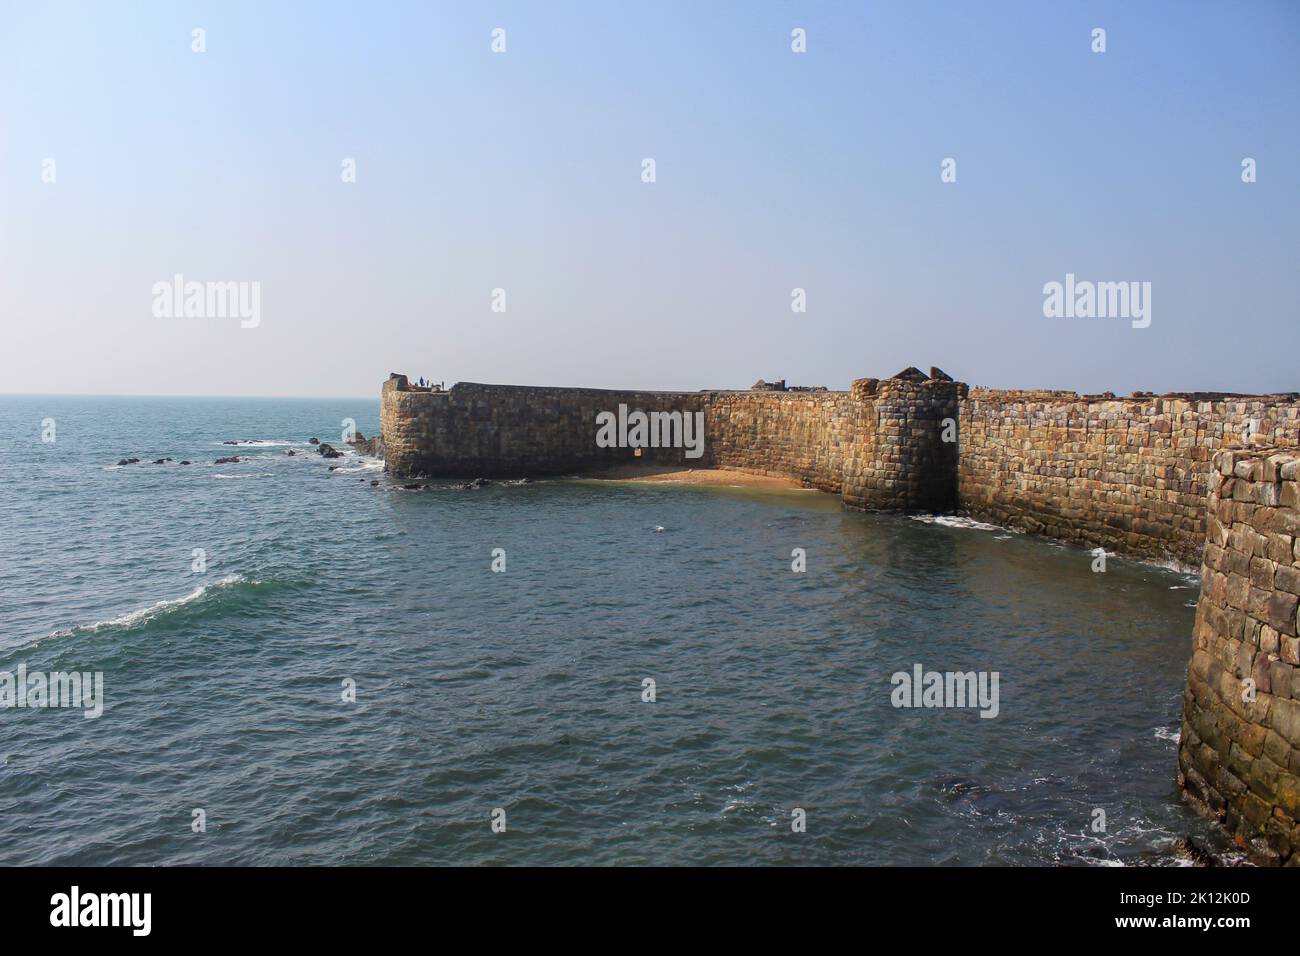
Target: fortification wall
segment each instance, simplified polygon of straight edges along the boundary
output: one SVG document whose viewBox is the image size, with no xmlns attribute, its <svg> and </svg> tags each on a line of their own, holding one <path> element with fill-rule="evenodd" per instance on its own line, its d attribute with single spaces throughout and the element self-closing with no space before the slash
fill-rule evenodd
<svg viewBox="0 0 1300 956">
<path fill-rule="evenodd" d="M 648 392 L 490 385 L 460 382 L 447 392 L 411 388 L 405 376 L 393 375 L 384 386 L 381 401 L 381 434 L 388 470 L 398 476 L 513 476 L 578 473 L 634 463 L 727 469 L 795 479 L 810 487 L 843 494 L 846 505 L 868 509 L 944 510 L 956 505 L 956 442 L 941 440 L 941 421 L 957 417 L 957 404 L 966 387 L 932 369 L 933 379 L 913 368 L 892 379 L 859 381 L 851 392 L 763 391 Z M 688 458 L 683 448 L 644 448 L 638 457 L 630 447 L 601 448 L 596 445 L 597 413 L 615 411 L 621 403 L 631 411 L 704 414 L 705 442 L 702 457 Z"/>
<path fill-rule="evenodd" d="M 966 385 L 950 380 L 935 368 L 928 379 L 913 369 L 887 380 L 864 379 L 853 382 L 851 393 L 860 403 L 861 424 L 857 440 L 851 445 L 845 467 L 843 499 L 847 506 L 869 510 L 946 511 L 956 508 L 958 501 L 957 467 L 959 402 L 966 393 Z"/>
<path fill-rule="evenodd" d="M 835 493 L 842 490 L 845 462 L 853 457 L 865 426 L 862 403 L 846 392 L 783 392 L 743 391 L 706 393 L 704 404 L 711 463 L 714 467 L 799 480 L 808 486 Z"/>
<path fill-rule="evenodd" d="M 703 393 L 654 392 L 491 385 L 459 383 L 449 390 L 438 392 L 410 388 L 404 376 L 392 376 L 383 386 L 380 417 L 387 469 L 398 476 L 513 477 L 564 474 L 606 468 L 630 462 L 708 467 L 708 442 L 702 459 L 687 459 L 685 448 L 644 448 L 637 458 L 629 448 L 601 448 L 595 443 L 597 412 L 617 412 L 620 403 L 632 410 L 690 413 L 704 410 Z"/>
<path fill-rule="evenodd" d="M 841 494 L 847 506 L 872 510 L 937 511 L 961 509 L 977 518 L 1086 546 L 1153 560 L 1173 559 L 1196 568 L 1203 549 L 1210 460 L 1216 449 L 1248 439 L 1282 447 L 1300 447 L 1300 402 L 1296 395 L 1252 396 L 1193 394 L 1120 398 L 1055 391 L 971 390 L 933 368 L 928 375 L 909 368 L 891 379 L 858 379 L 849 392 L 745 391 L 662 392 L 460 384 L 445 392 L 411 389 L 401 375 L 385 384 L 381 406 L 381 437 L 389 470 L 398 475 L 509 476 L 575 473 L 631 463 L 723 468 L 796 479 L 808 486 Z M 706 441 L 702 458 L 687 458 L 683 448 L 599 448 L 595 442 L 596 414 L 622 405 L 646 412 L 704 413 Z"/>
<path fill-rule="evenodd" d="M 1300 866 L 1300 670 L 1297 606 L 1300 601 L 1300 458 L 1294 450 L 1235 449 L 1218 452 L 1213 459 L 1207 515 L 1208 529 L 1179 748 L 1179 783 L 1202 811 L 1216 818 L 1257 855 L 1284 864 Z"/>
<path fill-rule="evenodd" d="M 1126 398 L 1080 396 L 1072 392 L 972 390 L 960 408 L 959 504 L 963 510 L 981 519 L 1083 545 L 1154 560 L 1174 559 L 1191 567 L 1199 566 L 1205 535 L 1205 507 L 1212 454 L 1222 446 L 1240 444 L 1245 436 L 1283 447 L 1300 446 L 1300 404 L 1294 395 L 1268 396 L 1179 395 Z"/>
</svg>

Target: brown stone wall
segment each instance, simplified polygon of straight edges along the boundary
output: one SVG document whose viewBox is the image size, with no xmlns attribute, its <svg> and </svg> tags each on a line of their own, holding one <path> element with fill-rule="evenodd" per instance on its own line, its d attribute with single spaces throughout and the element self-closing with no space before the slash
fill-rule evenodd
<svg viewBox="0 0 1300 956">
<path fill-rule="evenodd" d="M 630 410 L 694 413 L 705 408 L 702 393 L 647 392 L 490 385 L 459 383 L 443 393 L 409 388 L 401 375 L 386 381 L 381 397 L 381 428 L 387 470 L 399 476 L 514 477 L 572 473 L 634 463 L 708 466 L 708 440 L 703 458 L 687 459 L 684 448 L 644 448 L 638 457 L 631 448 L 603 448 L 596 446 L 597 414 L 604 411 L 617 413 L 620 402 Z"/>
<path fill-rule="evenodd" d="M 840 492 L 845 461 L 853 454 L 861 458 L 860 444 L 874 426 L 874 416 L 863 414 L 864 403 L 846 392 L 748 391 L 642 392 L 571 388 L 546 388 L 460 383 L 441 393 L 410 388 L 405 378 L 397 375 L 384 384 L 381 400 L 381 432 L 388 471 L 400 476 L 509 476 L 578 473 L 632 463 L 721 468 L 794 479 L 823 490 Z M 705 452 L 699 459 L 686 459 L 684 449 L 644 449 L 638 458 L 630 448 L 601 449 L 595 445 L 596 413 L 616 410 L 621 402 L 631 410 L 704 412 Z"/>
<path fill-rule="evenodd" d="M 1193 568 L 1199 564 L 1205 533 L 1205 503 L 1211 456 L 1219 447 L 1240 443 L 1248 425 L 1255 437 L 1286 448 L 1300 445 L 1300 405 L 1295 395 L 1263 396 L 1181 395 L 1124 399 L 1079 396 L 1071 392 L 973 390 L 962 404 L 960 422 L 959 502 L 963 510 L 981 519 L 1088 546 L 1156 560 L 1172 558 Z"/>
<path fill-rule="evenodd" d="M 1211 456 L 1220 446 L 1238 444 L 1248 429 L 1254 440 L 1300 448 L 1300 403 L 1295 396 L 1166 395 L 1125 398 L 1081 396 L 1071 392 L 972 390 L 932 369 L 929 376 L 910 368 L 890 379 L 859 379 L 849 392 L 724 391 L 660 392 L 458 384 L 445 393 L 411 389 L 401 375 L 385 384 L 381 406 L 381 436 L 389 470 L 398 475 L 509 476 L 577 473 L 633 462 L 721 468 L 796 479 L 812 487 L 842 494 L 846 506 L 875 510 L 934 511 L 960 509 L 983 520 L 1137 557 L 1199 565 L 1205 532 L 1205 503 Z M 601 449 L 595 445 L 597 411 L 616 411 L 620 403 L 632 410 L 705 413 L 706 444 L 703 457 L 689 460 L 682 449 Z M 945 441 L 944 422 L 954 418 L 958 442 Z"/>
<path fill-rule="evenodd" d="M 855 382 L 852 391 L 862 402 L 864 424 L 846 462 L 843 496 L 846 505 L 871 510 L 923 511 L 949 511 L 957 506 L 959 404 L 967 386 L 950 380 L 893 378 L 881 381 L 866 379 Z"/>
<path fill-rule="evenodd" d="M 797 392 L 743 391 L 706 393 L 706 419 L 713 466 L 763 475 L 794 478 L 809 486 L 832 492 L 841 491 L 845 459 L 852 454 L 863 427 L 861 403 L 845 392 Z"/>
<path fill-rule="evenodd" d="M 1300 680 L 1300 642 L 1297 625 L 1297 606 L 1300 601 L 1300 458 L 1294 450 L 1256 449 L 1220 450 L 1213 459 L 1201 586 L 1179 746 L 1180 784 L 1201 810 L 1221 821 L 1239 842 L 1264 859 L 1300 867 Z"/>
</svg>

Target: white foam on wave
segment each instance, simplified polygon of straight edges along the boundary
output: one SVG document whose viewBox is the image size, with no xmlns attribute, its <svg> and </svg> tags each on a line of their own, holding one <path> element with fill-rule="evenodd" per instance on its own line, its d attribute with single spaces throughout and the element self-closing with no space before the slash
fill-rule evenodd
<svg viewBox="0 0 1300 956">
<path fill-rule="evenodd" d="M 912 520 L 927 524 L 933 524 L 946 527 L 971 529 L 985 531 L 996 531 L 1005 532 L 1014 530 L 976 520 L 968 517 L 953 515 L 911 515 Z"/>
<path fill-rule="evenodd" d="M 294 447 L 309 446 L 309 442 L 300 440 L 280 439 L 258 439 L 254 440 L 240 440 L 233 444 L 228 444 L 224 441 L 215 443 L 213 447 L 237 448 L 242 447 Z"/>
<path fill-rule="evenodd" d="M 50 638 L 70 636 L 81 633 L 93 633 L 105 628 L 114 627 L 129 627 L 142 623 L 162 614 L 201 599 L 208 591 L 248 581 L 243 575 L 233 574 L 222 578 L 212 584 L 200 586 L 188 594 L 179 598 L 162 600 L 148 607 L 135 610 L 112 618 L 86 625 L 80 625 L 51 632 Z"/>
<path fill-rule="evenodd" d="M 353 455 L 344 457 L 352 459 L 348 465 L 336 467 L 335 474 L 351 474 L 381 471 L 384 465 L 384 459 Z"/>
<path fill-rule="evenodd" d="M 1170 729 L 1162 727 L 1155 728 L 1154 734 L 1157 739 L 1171 741 L 1177 743 L 1180 739 L 1180 730 L 1176 729 Z"/>
<path fill-rule="evenodd" d="M 1160 560 L 1152 559 L 1131 558 L 1134 562 L 1171 571 L 1183 576 L 1188 582 L 1188 586 L 1199 586 L 1200 569 L 1196 567 L 1189 566 L 1174 558 Z"/>
</svg>

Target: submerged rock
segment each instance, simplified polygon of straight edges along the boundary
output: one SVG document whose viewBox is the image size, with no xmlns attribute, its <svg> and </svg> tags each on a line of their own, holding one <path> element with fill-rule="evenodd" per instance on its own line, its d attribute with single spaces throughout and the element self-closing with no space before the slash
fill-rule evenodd
<svg viewBox="0 0 1300 956">
<path fill-rule="evenodd" d="M 122 458 L 117 464 L 121 466 L 137 463 L 141 460 L 138 458 Z"/>
<path fill-rule="evenodd" d="M 183 460 L 178 463 L 181 465 L 188 465 L 192 464 L 192 462 L 188 460 Z"/>
<path fill-rule="evenodd" d="M 320 440 L 314 437 L 309 440 L 309 444 L 316 445 L 320 445 Z"/>
<path fill-rule="evenodd" d="M 230 456 L 216 459 L 213 464 L 222 464 L 239 463 L 241 459 L 237 456 Z"/>
<path fill-rule="evenodd" d="M 295 451 L 291 449 L 286 451 L 286 455 L 289 456 L 296 456 L 296 451 Z"/>
</svg>

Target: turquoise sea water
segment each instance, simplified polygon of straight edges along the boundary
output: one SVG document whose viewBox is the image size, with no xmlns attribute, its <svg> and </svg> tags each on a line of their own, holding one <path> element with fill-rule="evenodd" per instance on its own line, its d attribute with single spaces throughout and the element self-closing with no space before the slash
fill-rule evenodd
<svg viewBox="0 0 1300 956">
<path fill-rule="evenodd" d="M 0 397 L 0 671 L 103 671 L 104 715 L 86 720 L 79 710 L 0 709 L 0 864 L 1012 864 L 1173 862 L 1171 839 L 1209 830 L 1177 800 L 1175 741 L 1197 589 L 1184 575 L 1110 558 L 1106 574 L 1092 574 L 1089 553 L 1006 532 L 844 512 L 833 495 L 559 480 L 459 491 L 449 482 L 410 492 L 355 454 L 329 463 L 305 443 L 313 435 L 337 445 L 345 416 L 368 436 L 377 428 L 378 401 Z M 974 709 L 894 709 L 889 676 L 919 663 L 929 670 L 999 671 L 1000 715 L 982 720 Z M 806 549 L 807 573 L 791 573 L 791 549 Z M 791 832 L 793 809 L 806 810 L 807 832 Z M 506 572 L 491 571 L 494 548 L 506 551 Z M 1095 809 L 1106 812 L 1106 833 L 1091 832 Z M 656 701 L 642 702 L 643 679 L 655 680 Z M 55 442 L 40 440 L 45 418 L 55 419 Z M 207 552 L 206 571 L 192 572 L 195 548 Z M 491 829 L 494 809 L 505 810 L 506 832 Z M 195 809 L 204 810 L 207 832 L 192 832 Z M 355 681 L 356 703 L 342 700 L 343 681 Z M 259 446 L 223 446 L 223 439 L 259 439 Z"/>
</svg>

